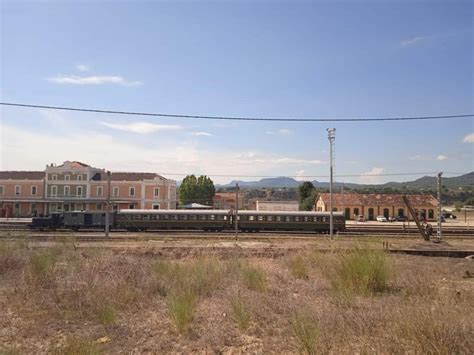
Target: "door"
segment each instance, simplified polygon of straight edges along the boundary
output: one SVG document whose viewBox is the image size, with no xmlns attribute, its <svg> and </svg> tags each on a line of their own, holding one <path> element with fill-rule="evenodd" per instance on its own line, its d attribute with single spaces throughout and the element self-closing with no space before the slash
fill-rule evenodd
<svg viewBox="0 0 474 355">
<path fill-rule="evenodd" d="M 384 217 L 388 219 L 389 217 L 389 210 L 388 208 L 384 208 L 383 213 Z"/>
<path fill-rule="evenodd" d="M 350 208 L 345 208 L 345 219 L 348 220 L 350 219 Z"/>
<path fill-rule="evenodd" d="M 374 220 L 374 210 L 373 208 L 369 208 L 368 211 L 368 219 L 370 220 Z"/>
</svg>

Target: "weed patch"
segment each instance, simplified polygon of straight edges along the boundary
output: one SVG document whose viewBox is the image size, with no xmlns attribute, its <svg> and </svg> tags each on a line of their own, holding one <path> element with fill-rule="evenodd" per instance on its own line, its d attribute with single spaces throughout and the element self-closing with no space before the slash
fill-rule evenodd
<svg viewBox="0 0 474 355">
<path fill-rule="evenodd" d="M 292 316 L 291 324 L 295 338 L 296 338 L 299 351 L 306 354 L 316 354 L 316 349 L 318 344 L 319 334 L 319 328 L 315 320 L 306 314 L 301 313 L 297 313 Z"/>
<path fill-rule="evenodd" d="M 251 290 L 262 292 L 266 291 L 267 285 L 267 280 L 265 272 L 260 268 L 247 265 L 243 265 L 241 268 L 241 273 L 242 279 L 244 286 Z"/>
<path fill-rule="evenodd" d="M 169 315 L 172 322 L 175 326 L 179 333 L 183 333 L 187 328 L 194 318 L 197 296 L 190 290 L 173 290 L 167 297 L 167 302 Z"/>
<path fill-rule="evenodd" d="M 247 306 L 244 300 L 239 296 L 237 296 L 231 300 L 231 306 L 233 318 L 237 325 L 240 331 L 244 331 L 248 329 L 250 321 L 251 316 Z"/>
<path fill-rule="evenodd" d="M 308 275 L 308 268 L 306 260 L 300 255 L 297 255 L 289 260 L 288 265 L 289 269 L 291 273 L 295 278 L 300 279 L 306 280 L 309 278 Z"/>
</svg>

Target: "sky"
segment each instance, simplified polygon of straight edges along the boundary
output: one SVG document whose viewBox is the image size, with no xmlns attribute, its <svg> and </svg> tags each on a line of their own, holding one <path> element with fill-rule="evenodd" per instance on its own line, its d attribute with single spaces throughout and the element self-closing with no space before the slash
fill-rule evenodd
<svg viewBox="0 0 474 355">
<path fill-rule="evenodd" d="M 86 1 L 21 1 L 1 0 L 0 96 L 2 102 L 192 115 L 239 116 L 282 118 L 340 118 L 450 115 L 474 113 L 474 33 L 472 1 Z M 139 171 L 154 172 L 179 180 L 189 173 L 210 175 L 217 184 L 235 180 L 258 180 L 255 176 L 293 176 L 300 180 L 328 181 L 329 146 L 326 128 L 336 128 L 335 151 L 335 181 L 370 183 L 413 180 L 421 175 L 398 176 L 389 174 L 442 171 L 462 174 L 474 170 L 474 118 L 431 121 L 361 122 L 244 122 L 110 115 L 0 106 L 0 170 L 43 170 L 46 164 L 74 160 L 115 171 Z"/>
</svg>

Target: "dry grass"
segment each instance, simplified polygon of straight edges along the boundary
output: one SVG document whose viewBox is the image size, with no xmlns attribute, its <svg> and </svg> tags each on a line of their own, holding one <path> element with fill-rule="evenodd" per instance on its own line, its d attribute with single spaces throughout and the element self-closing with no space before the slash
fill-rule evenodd
<svg viewBox="0 0 474 355">
<path fill-rule="evenodd" d="M 72 354 L 119 353 L 189 353 L 193 352 L 278 353 L 438 353 L 471 353 L 474 345 L 471 311 L 474 307 L 474 282 L 462 278 L 466 270 L 474 271 L 472 261 L 460 259 L 394 256 L 357 249 L 350 253 L 305 253 L 279 259 L 219 255 L 167 258 L 150 249 L 136 250 L 76 249 L 63 241 L 53 248 L 29 249 L 15 245 L 1 244 L 0 260 L 4 265 L 0 290 L 0 341 L 3 347 L 0 353 L 28 353 L 43 352 Z M 350 295 L 350 305 L 338 302 L 339 294 Z M 101 345 L 93 340 L 107 335 L 111 340 Z M 295 278 L 306 280 L 296 283 Z"/>
</svg>

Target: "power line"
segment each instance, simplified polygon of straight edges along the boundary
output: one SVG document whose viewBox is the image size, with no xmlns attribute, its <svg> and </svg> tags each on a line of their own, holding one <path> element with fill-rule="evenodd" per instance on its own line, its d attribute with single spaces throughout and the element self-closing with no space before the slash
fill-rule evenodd
<svg viewBox="0 0 474 355">
<path fill-rule="evenodd" d="M 329 175 L 244 175 L 226 174 L 192 173 L 163 172 L 159 172 L 160 175 L 177 176 L 200 175 L 204 175 L 214 177 L 242 178 L 329 178 Z M 434 175 L 438 174 L 438 172 L 412 172 L 408 173 L 392 173 L 370 174 L 366 174 L 362 173 L 358 174 L 351 174 L 333 175 L 337 178 L 352 177 L 368 177 L 391 176 L 395 176 Z M 454 172 L 443 172 L 443 174 L 448 175 L 463 175 L 468 173 Z"/>
<path fill-rule="evenodd" d="M 179 118 L 205 119 L 208 120 L 226 120 L 249 121 L 262 121 L 285 122 L 362 122 L 385 121 L 401 121 L 424 120 L 454 119 L 474 117 L 474 114 L 447 115 L 433 116 L 392 117 L 366 118 L 318 118 L 274 118 L 252 117 L 213 116 L 194 115 L 172 114 L 127 111 L 107 110 L 80 108 L 57 106 L 38 105 L 15 103 L 0 102 L 0 105 L 27 108 L 37 108 L 55 110 L 97 113 L 106 114 L 131 115 L 140 116 L 158 117 Z"/>
</svg>

